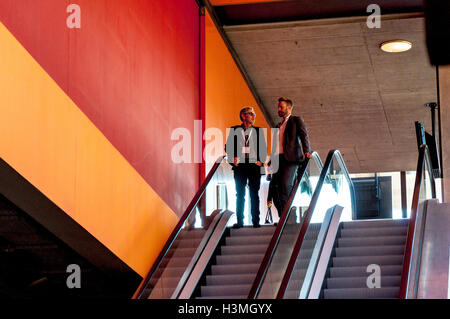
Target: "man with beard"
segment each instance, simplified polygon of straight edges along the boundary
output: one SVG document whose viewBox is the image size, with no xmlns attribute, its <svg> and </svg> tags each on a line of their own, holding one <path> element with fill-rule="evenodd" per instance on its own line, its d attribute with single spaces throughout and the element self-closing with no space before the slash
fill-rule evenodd
<svg viewBox="0 0 450 319">
<path fill-rule="evenodd" d="M 271 158 L 272 166 L 278 167 L 278 170 L 273 174 L 272 181 L 274 189 L 273 194 L 273 201 L 280 217 L 287 202 L 295 180 L 298 169 L 304 162 L 306 157 L 311 158 L 308 133 L 304 122 L 301 117 L 291 115 L 293 104 L 291 100 L 285 97 L 278 98 L 278 115 L 283 121 L 276 126 L 279 128 L 278 134 L 275 135 L 272 145 L 272 153 Z M 273 165 L 274 161 L 278 161 L 278 165 Z"/>
</svg>

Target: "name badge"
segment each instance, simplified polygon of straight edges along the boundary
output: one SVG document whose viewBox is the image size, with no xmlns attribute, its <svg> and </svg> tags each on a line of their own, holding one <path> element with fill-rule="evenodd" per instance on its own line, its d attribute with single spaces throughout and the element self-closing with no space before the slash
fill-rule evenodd
<svg viewBox="0 0 450 319">
<path fill-rule="evenodd" d="M 250 147 L 243 147 L 242 149 L 242 153 L 245 154 L 250 154 Z"/>
</svg>

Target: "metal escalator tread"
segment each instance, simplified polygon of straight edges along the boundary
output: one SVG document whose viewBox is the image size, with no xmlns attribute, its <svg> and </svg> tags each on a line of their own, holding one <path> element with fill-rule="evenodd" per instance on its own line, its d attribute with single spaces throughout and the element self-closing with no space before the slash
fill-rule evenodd
<svg viewBox="0 0 450 319">
<path fill-rule="evenodd" d="M 381 246 L 366 246 L 360 247 L 362 246 L 350 247 L 340 247 L 336 248 L 336 255 L 340 257 L 364 256 L 376 256 L 399 255 L 403 255 L 404 251 L 404 245 L 383 245 Z"/>
<path fill-rule="evenodd" d="M 399 293 L 400 279 L 408 224 L 408 220 L 366 220 L 360 221 L 344 222 L 334 251 L 328 276 L 324 281 L 323 298 L 328 299 L 336 299 L 397 298 Z M 369 288 L 367 283 L 368 279 L 373 273 L 367 266 L 374 264 L 380 266 L 380 288 Z"/>
<path fill-rule="evenodd" d="M 373 298 L 378 299 L 389 299 L 398 297 L 400 288 L 398 287 L 389 287 L 385 288 L 376 288 L 372 289 L 368 288 L 356 288 L 334 289 L 325 289 L 324 294 L 325 299 L 369 299 Z"/>
<path fill-rule="evenodd" d="M 367 271 L 367 267 L 361 266 L 352 266 L 348 267 L 334 267 L 330 268 L 330 273 L 332 278 L 347 277 L 362 277 L 367 278 L 368 274 Z M 380 265 L 381 273 L 388 276 L 400 275 L 402 270 L 402 265 Z"/>
<path fill-rule="evenodd" d="M 207 279 L 207 285 L 226 285 L 230 282 L 233 282 L 239 285 L 246 284 L 252 284 L 254 279 L 254 275 L 252 274 L 230 274 L 226 275 L 222 275 L 208 276 Z"/>
<path fill-rule="evenodd" d="M 339 278 L 331 278 L 327 279 L 327 286 L 329 289 L 352 288 L 367 288 L 367 277 L 343 277 Z M 390 276 L 386 275 L 381 277 L 381 287 L 398 287 L 400 284 L 401 275 L 395 276 Z"/>
<path fill-rule="evenodd" d="M 369 246 L 382 245 L 404 245 L 406 241 L 406 235 L 402 235 L 400 236 L 383 236 L 382 238 L 374 236 L 375 237 L 362 237 L 346 238 L 342 238 L 338 239 L 338 246 L 342 248 L 345 247 Z"/>
<path fill-rule="evenodd" d="M 225 243 L 221 248 L 221 254 L 215 257 L 217 264 L 211 266 L 211 274 L 206 277 L 206 284 L 200 287 L 201 296 L 196 299 L 246 299 L 252 284 L 273 234 L 275 227 L 271 226 L 261 226 L 261 228 L 244 227 L 239 229 L 231 229 L 230 236 L 225 239 Z"/>
<path fill-rule="evenodd" d="M 392 256 L 365 256 L 343 257 L 333 257 L 333 267 L 359 266 L 367 266 L 372 264 L 381 265 L 394 265 L 401 264 L 403 259 L 403 255 L 396 255 Z"/>
</svg>

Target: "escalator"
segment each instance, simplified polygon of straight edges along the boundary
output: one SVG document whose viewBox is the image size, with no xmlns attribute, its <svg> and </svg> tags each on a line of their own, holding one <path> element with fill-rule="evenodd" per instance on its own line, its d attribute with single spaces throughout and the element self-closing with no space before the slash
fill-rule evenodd
<svg viewBox="0 0 450 319">
<path fill-rule="evenodd" d="M 215 256 L 215 262 L 210 268 L 210 274 L 206 275 L 203 285 L 199 287 L 199 295 L 194 298 L 201 299 L 246 299 L 250 288 L 268 245 L 275 229 L 272 225 L 259 228 L 245 227 L 238 229 L 230 229 L 229 235 L 225 237 L 225 242 L 220 247 L 220 253 Z"/>
<path fill-rule="evenodd" d="M 409 220 L 395 220 L 374 220 L 343 222 L 336 240 L 336 245 L 330 261 L 329 274 L 325 279 L 323 293 L 321 297 L 325 299 L 339 299 L 350 298 L 355 299 L 378 298 L 397 298 L 399 294 L 403 261 Z M 367 282 L 369 275 L 378 269 L 380 274 L 379 287 L 369 288 Z"/>
<path fill-rule="evenodd" d="M 264 225 L 260 228 L 244 227 L 240 229 L 232 229 L 226 226 L 232 224 L 235 218 L 229 207 L 229 196 L 234 190 L 234 182 L 231 166 L 221 157 L 211 169 L 202 186 L 193 199 L 174 230 L 150 271 L 137 290 L 133 298 L 137 299 L 158 298 L 247 298 L 251 288 L 257 280 L 256 276 L 268 249 L 278 237 L 281 230 L 285 229 L 287 234 L 280 243 L 282 247 L 291 247 L 302 221 L 302 215 L 307 208 L 323 164 L 317 153 L 313 153 L 313 159 L 306 161 L 297 174 L 294 189 L 304 189 L 304 196 L 292 197 L 289 202 L 296 206 L 291 209 L 291 204 L 282 215 L 277 227 Z M 196 228 L 200 223 L 199 216 L 202 222 L 202 229 Z M 215 212 L 210 215 L 206 214 L 212 211 Z M 281 264 L 286 260 L 279 260 Z"/>
<path fill-rule="evenodd" d="M 274 264 L 278 269 L 278 273 L 281 274 L 286 263 L 286 257 L 293 247 L 293 243 L 299 231 L 302 220 L 302 215 L 309 205 L 313 191 L 322 167 L 322 163 L 317 153 L 313 152 L 312 160 L 307 159 L 304 166 L 300 167 L 294 185 L 292 194 L 297 196 L 291 196 L 276 227 L 272 226 L 263 226 L 259 229 L 248 228 L 238 229 L 232 229 L 224 244 L 219 247 L 214 259 L 209 264 L 209 273 L 204 275 L 203 282 L 197 292 L 196 298 L 235 299 L 248 298 L 255 283 L 259 281 L 261 268 L 267 266 L 267 255 L 276 247 L 283 247 L 283 253 L 274 257 Z M 283 235 L 280 241 L 280 233 Z"/>
<path fill-rule="evenodd" d="M 421 251 L 417 250 L 413 256 L 413 245 L 420 245 L 417 234 L 425 226 L 423 218 L 418 224 L 417 221 L 419 203 L 436 196 L 434 183 L 427 146 L 422 145 L 420 149 L 410 218 L 395 220 L 390 219 L 380 220 L 352 221 L 342 222 L 339 226 L 331 253 L 325 253 L 324 259 L 328 258 L 327 273 L 317 281 L 323 280 L 320 298 L 329 299 L 343 298 L 360 299 L 375 298 L 380 299 L 408 297 L 408 287 L 418 279 L 419 272 L 411 271 L 414 265 L 413 259 L 420 260 Z"/>
<path fill-rule="evenodd" d="M 302 183 L 291 193 L 288 210 L 284 218 L 289 219 L 289 213 L 295 205 L 296 199 L 300 199 L 308 193 L 308 199 L 299 220 L 295 225 L 287 224 L 283 227 L 279 225 L 271 246 L 267 251 L 263 262 L 259 270 L 249 295 L 250 299 L 292 299 L 302 298 L 310 289 L 315 273 L 315 269 L 323 244 L 328 236 L 330 226 L 340 221 L 341 216 L 350 220 L 355 216 L 355 204 L 352 183 L 339 152 L 331 150 L 323 167 L 308 175 L 308 183 Z"/>
<path fill-rule="evenodd" d="M 340 153 L 336 151 L 330 151 L 326 160 L 309 207 L 305 214 L 299 233 L 282 276 L 278 272 L 276 266 L 272 267 L 270 263 L 275 263 L 275 256 L 283 253 L 283 247 L 277 247 L 267 259 L 273 259 L 261 273 L 260 280 L 252 290 L 251 298 L 303 299 L 386 298 L 410 298 L 414 285 L 417 293 L 417 284 L 419 280 L 421 248 L 423 244 L 424 218 L 416 220 L 419 209 L 419 203 L 431 198 L 435 198 L 435 187 L 427 148 L 424 144 L 420 149 L 416 179 L 410 219 L 394 220 L 390 219 L 378 220 L 354 220 L 356 216 L 353 186 Z M 311 247 L 311 238 L 315 238 Z"/>
<path fill-rule="evenodd" d="M 206 233 L 206 230 L 202 229 L 191 230 L 193 231 L 182 230 L 172 245 L 172 249 L 168 252 L 155 275 L 155 279 L 158 278 L 155 282 L 154 288 L 147 292 L 150 299 L 168 299 L 175 290 L 182 276 L 195 254 L 195 253 Z"/>
<path fill-rule="evenodd" d="M 198 272 L 198 268 L 202 266 L 211 256 L 209 255 L 220 241 L 233 214 L 232 212 L 226 209 L 226 202 L 224 208 L 219 207 L 222 201 L 220 190 L 232 177 L 232 172 L 225 160 L 224 156 L 217 160 L 200 188 L 183 214 L 149 272 L 133 295 L 133 299 L 176 299 L 183 295 L 185 287 L 189 284 L 189 280 Z"/>
<path fill-rule="evenodd" d="M 423 232 L 423 218 L 417 223 L 419 203 L 426 199 L 435 198 L 434 183 L 427 149 L 425 145 L 420 150 L 410 219 L 395 220 L 389 219 L 367 220 L 355 220 L 357 215 L 353 185 L 341 155 L 337 150 L 330 151 L 323 167 L 317 153 L 297 176 L 293 190 L 277 225 L 263 226 L 258 229 L 248 227 L 233 229 L 226 226 L 233 223 L 233 214 L 228 208 L 228 187 L 232 192 L 232 173 L 228 164 L 222 159 L 216 163 L 163 250 L 154 266 L 136 294 L 136 298 L 147 298 L 258 299 L 406 298 L 418 276 L 414 266 L 418 263 L 417 246 L 422 244 L 417 238 L 417 233 Z M 216 213 L 210 217 L 203 230 L 188 227 L 193 214 L 200 215 L 212 210 Z M 189 244 L 182 238 L 192 231 L 197 231 L 197 241 Z M 209 208 L 212 197 L 215 205 Z M 186 250 L 177 252 L 181 247 Z"/>
</svg>

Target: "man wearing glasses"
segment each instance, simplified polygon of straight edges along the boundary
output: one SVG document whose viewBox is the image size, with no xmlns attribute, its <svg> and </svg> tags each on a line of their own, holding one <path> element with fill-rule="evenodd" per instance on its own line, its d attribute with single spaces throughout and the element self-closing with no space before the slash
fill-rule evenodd
<svg viewBox="0 0 450 319">
<path fill-rule="evenodd" d="M 253 227 L 256 228 L 260 227 L 260 210 L 259 208 L 260 202 L 258 193 L 260 188 L 260 181 L 261 175 L 264 171 L 263 164 L 267 155 L 267 148 L 264 133 L 262 129 L 252 125 L 254 124 L 256 115 L 252 107 L 245 107 L 241 109 L 239 116 L 242 123 L 239 125 L 231 127 L 227 140 L 226 146 L 226 150 L 228 161 L 233 167 L 236 190 L 236 210 L 237 222 L 232 228 L 241 228 L 244 222 L 245 188 L 248 184 L 251 204 L 251 212 Z"/>
</svg>

